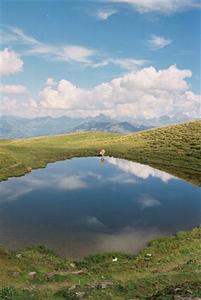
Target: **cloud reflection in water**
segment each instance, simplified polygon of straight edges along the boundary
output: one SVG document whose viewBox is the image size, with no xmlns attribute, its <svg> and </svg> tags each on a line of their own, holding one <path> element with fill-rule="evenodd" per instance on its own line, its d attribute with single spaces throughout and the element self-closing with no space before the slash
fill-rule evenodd
<svg viewBox="0 0 201 300">
<path fill-rule="evenodd" d="M 98 158 L 80 158 L 49 164 L 46 169 L 35 170 L 23 177 L 12 178 L 5 182 L 0 182 L 0 240 L 3 245 L 13 248 L 37 243 L 45 244 L 63 255 L 81 256 L 99 252 L 114 251 L 136 252 L 152 239 L 165 234 L 173 233 L 179 230 L 189 229 L 197 225 L 200 219 L 199 210 L 200 206 L 199 197 L 199 189 L 166 173 L 141 164 L 106 156 L 104 164 L 100 164 Z"/>
<path fill-rule="evenodd" d="M 153 168 L 147 165 L 145 165 L 138 163 L 133 162 L 122 159 L 111 157 L 106 157 L 105 159 L 107 162 L 116 166 L 123 171 L 127 173 L 129 173 L 143 179 L 147 179 L 150 176 L 160 178 L 163 182 L 167 182 L 172 179 L 178 179 L 175 177 L 167 173 Z"/>
</svg>

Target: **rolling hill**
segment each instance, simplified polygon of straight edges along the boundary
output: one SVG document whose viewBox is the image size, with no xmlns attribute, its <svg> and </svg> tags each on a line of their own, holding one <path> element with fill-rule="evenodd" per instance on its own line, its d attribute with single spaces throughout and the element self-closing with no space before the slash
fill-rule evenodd
<svg viewBox="0 0 201 300">
<path fill-rule="evenodd" d="M 0 140 L 0 179 L 4 180 L 9 177 L 22 175 L 34 168 L 46 167 L 47 163 L 65 159 L 75 156 L 95 156 L 99 154 L 100 149 L 104 148 L 106 151 L 106 155 L 119 157 L 135 161 L 152 166 L 182 178 L 196 184 L 201 184 L 201 121 L 195 121 L 182 124 L 174 125 L 139 132 L 126 135 L 102 132 L 95 132 L 75 133 L 64 135 L 50 136 L 13 140 Z"/>
</svg>

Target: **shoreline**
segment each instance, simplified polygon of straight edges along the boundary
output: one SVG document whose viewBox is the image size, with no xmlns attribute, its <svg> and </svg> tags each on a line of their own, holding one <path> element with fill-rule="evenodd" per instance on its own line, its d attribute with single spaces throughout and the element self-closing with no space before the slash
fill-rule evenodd
<svg viewBox="0 0 201 300">
<path fill-rule="evenodd" d="M 131 296 L 136 297 L 133 299 L 174 299 L 175 295 L 197 297 L 201 297 L 201 246 L 200 242 L 201 236 L 201 227 L 199 226 L 189 231 L 180 231 L 173 235 L 153 240 L 136 255 L 132 255 L 119 252 L 90 255 L 80 260 L 71 260 L 58 256 L 51 250 L 43 246 L 37 246 L 27 247 L 22 250 L 14 251 L 7 251 L 0 247 L 0 299 L 120 299 L 132 299 Z M 16 296 L 16 298 L 1 298 L 1 293 L 8 292 Z M 83 298 L 78 297 L 82 292 Z M 170 298 L 165 298 L 168 294 Z M 33 298 L 29 296 L 34 294 Z"/>
<path fill-rule="evenodd" d="M 152 129 L 127 135 L 118 135 L 110 133 L 92 132 L 41 137 L 15 140 L 0 141 L 0 161 L 1 165 L 0 172 L 0 182 L 13 177 L 22 176 L 36 169 L 45 168 L 47 164 L 68 159 L 75 157 L 82 157 L 97 156 L 101 149 L 106 149 L 106 155 L 129 160 L 143 164 L 171 174 L 196 185 L 201 186 L 201 142 L 200 138 L 201 124 L 201 120 L 193 122 Z"/>
</svg>

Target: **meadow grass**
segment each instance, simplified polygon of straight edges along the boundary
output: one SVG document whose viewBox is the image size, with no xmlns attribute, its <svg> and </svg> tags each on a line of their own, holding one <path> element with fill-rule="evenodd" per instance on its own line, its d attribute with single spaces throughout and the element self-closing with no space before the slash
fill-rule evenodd
<svg viewBox="0 0 201 300">
<path fill-rule="evenodd" d="M 180 232 L 171 237 L 166 237 L 153 241 L 143 250 L 137 256 L 118 253 L 99 254 L 87 257 L 80 261 L 71 261 L 67 259 L 59 257 L 49 250 L 42 246 L 31 247 L 14 252 L 10 252 L 0 249 L 0 299 L 24 300 L 31 299 L 91 299 L 104 300 L 115 299 L 119 300 L 140 299 L 174 299 L 175 295 L 185 297 L 201 297 L 201 228 L 196 228 L 189 232 Z M 113 256 L 117 257 L 117 261 L 113 263 Z M 30 276 L 30 272 L 35 272 L 34 276 Z"/>
<path fill-rule="evenodd" d="M 182 178 L 197 185 L 201 185 L 201 120 L 192 122 L 153 129 L 132 134 L 124 135 L 111 133 L 95 132 L 79 133 L 63 135 L 39 137 L 25 139 L 9 140 L 0 140 L 0 180 L 5 180 L 10 177 L 23 175 L 33 169 L 44 167 L 50 162 L 81 156 L 97 156 L 103 147 L 106 151 L 106 155 L 127 159 L 149 165 Z"/>
</svg>

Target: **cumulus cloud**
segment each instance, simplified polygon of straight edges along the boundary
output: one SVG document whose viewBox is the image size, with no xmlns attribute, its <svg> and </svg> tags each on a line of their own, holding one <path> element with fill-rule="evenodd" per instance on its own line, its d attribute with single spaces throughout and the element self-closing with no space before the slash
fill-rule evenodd
<svg viewBox="0 0 201 300">
<path fill-rule="evenodd" d="M 50 77 L 49 77 L 46 82 L 47 87 L 48 86 L 52 86 L 56 85 L 56 83 L 54 79 Z"/>
<path fill-rule="evenodd" d="M 27 99 L 27 94 L 16 94 L 4 95 L 2 92 L 1 101 L 1 114 L 9 115 L 12 114 L 20 116 L 26 117 L 41 116 L 46 114 L 40 110 L 36 101 L 33 99 L 29 97 Z"/>
<path fill-rule="evenodd" d="M 161 49 L 171 44 L 172 42 L 171 40 L 160 36 L 153 35 L 151 39 L 148 42 L 148 46 L 149 44 L 150 49 L 155 50 Z"/>
<path fill-rule="evenodd" d="M 2 76 L 7 75 L 11 75 L 19 72 L 22 71 L 23 67 L 23 62 L 19 54 L 12 50 L 5 48 L 4 50 L 0 51 L 0 75 Z"/>
<path fill-rule="evenodd" d="M 196 8 L 200 8 L 200 1 L 198 0 L 167 0 L 169 1 L 163 0 L 105 0 L 109 3 L 113 2 L 114 3 L 124 3 L 130 5 L 139 12 L 142 13 L 156 12 L 158 13 L 169 14 L 181 11 L 188 9 Z"/>
<path fill-rule="evenodd" d="M 111 16 L 117 13 L 118 11 L 114 9 L 111 9 L 106 8 L 98 10 L 96 14 L 97 18 L 104 21 L 105 20 L 106 20 Z"/>
<path fill-rule="evenodd" d="M 42 116 L 47 115 L 56 116 L 67 115 L 73 117 L 81 117 L 96 116 L 101 113 L 113 118 L 130 119 L 143 119 L 158 118 L 164 116 L 168 116 L 173 118 L 179 115 L 188 118 L 196 118 L 200 116 L 200 105 L 201 97 L 192 92 L 187 80 L 192 76 L 192 72 L 187 69 L 179 69 L 173 64 L 170 68 L 158 70 L 153 67 L 149 67 L 127 73 L 108 82 L 97 85 L 90 89 L 85 89 L 77 86 L 65 79 L 58 81 L 49 78 L 44 87 L 39 93 L 37 101 L 26 97 L 21 94 L 20 99 L 16 99 L 20 95 L 17 90 L 22 92 L 23 88 L 16 87 L 12 89 L 15 99 L 10 95 L 6 96 L 2 94 L 1 112 L 7 114 L 14 113 L 18 115 L 28 116 Z M 4 91 L 11 92 L 11 87 L 3 87 Z"/>
<path fill-rule="evenodd" d="M 0 88 L 0 93 L 5 94 L 27 94 L 28 92 L 27 88 L 25 86 L 21 85 L 1 85 Z"/>
<path fill-rule="evenodd" d="M 60 80 L 55 87 L 47 86 L 40 92 L 40 99 L 39 104 L 42 109 L 60 110 L 64 113 L 86 116 L 95 115 L 102 113 L 112 117 L 116 117 L 149 118 L 159 117 L 165 115 L 173 117 L 179 114 L 183 114 L 189 117 L 197 117 L 199 113 L 200 96 L 196 95 L 191 91 L 187 81 L 192 75 L 192 71 L 185 69 L 182 70 L 173 65 L 166 69 L 157 70 L 153 67 L 144 68 L 138 71 L 129 73 L 121 77 L 116 78 L 109 82 L 98 85 L 91 89 L 84 89 L 76 86 L 68 80 Z"/>
</svg>

